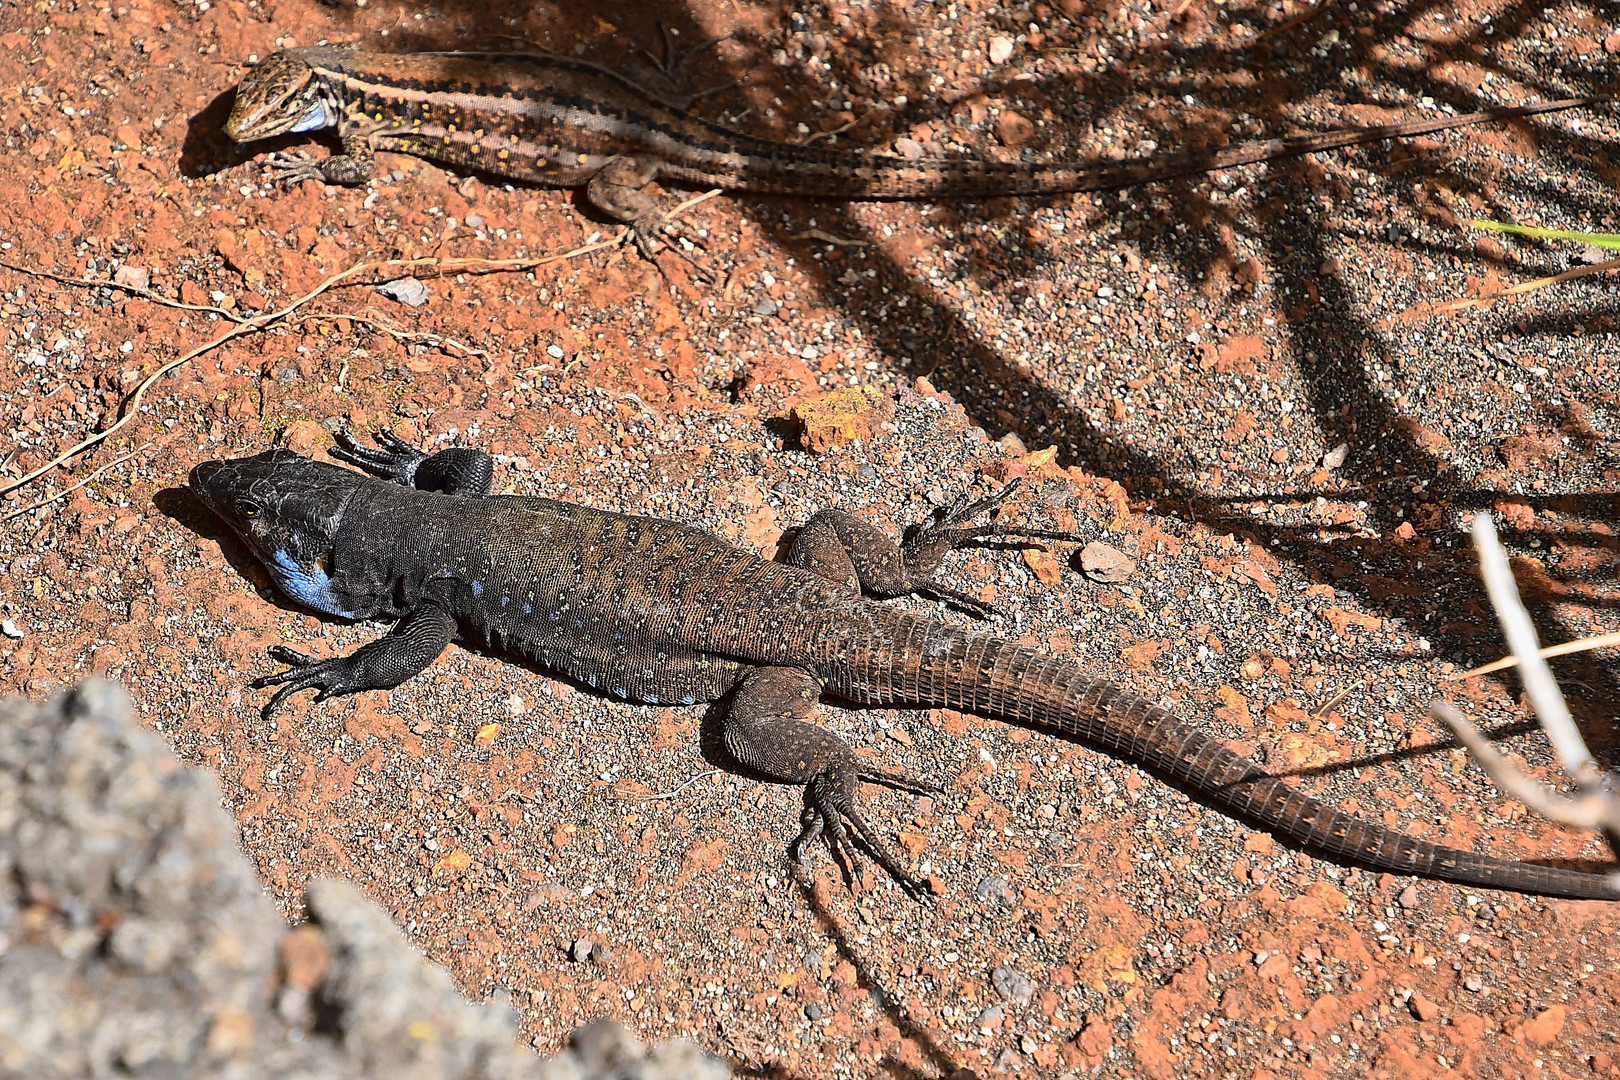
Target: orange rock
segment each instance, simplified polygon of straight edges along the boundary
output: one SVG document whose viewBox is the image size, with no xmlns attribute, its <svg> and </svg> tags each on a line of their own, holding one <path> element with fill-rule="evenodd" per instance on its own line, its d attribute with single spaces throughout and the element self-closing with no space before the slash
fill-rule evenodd
<svg viewBox="0 0 1620 1080">
<path fill-rule="evenodd" d="M 1556 1040 L 1564 1028 L 1566 1017 L 1566 1007 L 1560 1004 L 1555 1004 L 1542 1011 L 1522 1026 L 1521 1033 L 1527 1041 L 1538 1046 L 1547 1046 Z"/>
<path fill-rule="evenodd" d="M 285 984 L 302 991 L 311 992 L 320 985 L 330 965 L 330 954 L 322 932 L 316 927 L 306 924 L 290 931 L 279 943 L 279 956 L 282 978 Z"/>
<path fill-rule="evenodd" d="M 285 443 L 288 448 L 298 453 L 307 455 L 322 437 L 322 431 L 319 425 L 309 420 L 298 420 L 289 424 L 283 434 Z"/>
<path fill-rule="evenodd" d="M 814 453 L 819 453 L 857 441 L 870 442 L 883 423 L 893 417 L 894 403 L 884 392 L 874 387 L 857 386 L 841 388 L 802 399 L 793 406 L 791 415 L 800 426 L 804 447 Z"/>
</svg>

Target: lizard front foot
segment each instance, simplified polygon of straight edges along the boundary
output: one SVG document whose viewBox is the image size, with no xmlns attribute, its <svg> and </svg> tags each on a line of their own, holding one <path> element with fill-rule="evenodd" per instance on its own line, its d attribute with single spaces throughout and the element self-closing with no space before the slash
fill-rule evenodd
<svg viewBox="0 0 1620 1080">
<path fill-rule="evenodd" d="M 294 153 L 277 152 L 269 155 L 268 162 L 278 182 L 290 185 L 310 178 L 326 184 L 341 186 L 357 186 L 364 183 L 375 169 L 372 164 L 347 155 L 337 155 L 318 160 L 305 152 Z"/>
<path fill-rule="evenodd" d="M 425 491 L 441 491 L 447 494 L 484 495 L 489 491 L 494 475 L 494 462 L 485 452 L 470 448 L 453 447 L 428 456 L 385 429 L 379 431 L 373 436 L 378 448 L 364 446 L 346 429 L 340 429 L 334 434 L 335 444 L 329 452 L 333 457 L 357 466 L 373 476 Z"/>
<path fill-rule="evenodd" d="M 994 606 L 940 584 L 930 576 L 942 563 L 947 552 L 1000 538 L 1072 542 L 1084 539 L 1075 533 L 993 523 L 976 526 L 970 523 L 976 518 L 996 508 L 1019 489 L 1020 479 L 1014 478 L 992 495 L 970 502 L 964 497 L 938 513 L 932 520 L 908 528 L 900 546 L 905 565 L 914 576 L 912 591 L 934 600 L 953 602 L 981 619 L 1000 613 Z M 1046 545 L 1035 544 L 1029 545 L 1044 550 Z"/>
<path fill-rule="evenodd" d="M 261 717 L 267 721 L 290 695 L 310 687 L 319 688 L 314 701 L 319 702 L 337 694 L 363 688 L 352 685 L 352 657 L 338 657 L 319 659 L 278 644 L 267 650 L 267 655 L 277 662 L 290 665 L 287 670 L 259 677 L 249 684 L 252 688 L 261 689 L 279 685 L 279 689 L 261 711 Z"/>
<path fill-rule="evenodd" d="M 346 655 L 319 660 L 282 645 L 272 646 L 267 653 L 274 660 L 289 665 L 288 670 L 263 676 L 249 684 L 255 689 L 281 686 L 261 712 L 267 720 L 289 695 L 307 688 L 317 688 L 316 703 L 339 694 L 378 689 L 393 689 L 421 671 L 446 647 L 455 634 L 455 621 L 442 607 L 426 602 L 403 617 L 388 634 Z"/>
</svg>

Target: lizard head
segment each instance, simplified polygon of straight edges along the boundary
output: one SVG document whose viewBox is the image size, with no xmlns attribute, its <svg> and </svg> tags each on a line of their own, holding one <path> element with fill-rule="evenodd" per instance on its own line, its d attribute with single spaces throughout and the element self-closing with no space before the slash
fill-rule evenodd
<svg viewBox="0 0 1620 1080">
<path fill-rule="evenodd" d="M 310 460 L 283 448 L 248 457 L 199 463 L 190 472 L 190 487 L 205 504 L 242 538 L 285 594 L 313 609 L 340 616 L 354 617 L 334 582 L 334 542 L 347 505 L 365 478 L 349 469 Z"/>
<path fill-rule="evenodd" d="M 297 49 L 273 53 L 250 71 L 238 85 L 233 106 L 224 126 L 225 134 L 235 141 L 244 142 L 286 134 L 307 132 L 335 126 L 340 113 L 329 91 L 315 76 L 315 70 Z"/>
</svg>

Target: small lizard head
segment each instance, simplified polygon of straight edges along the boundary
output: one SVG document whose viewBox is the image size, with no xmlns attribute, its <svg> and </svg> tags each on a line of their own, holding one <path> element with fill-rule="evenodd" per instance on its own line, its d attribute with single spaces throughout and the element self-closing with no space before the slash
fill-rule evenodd
<svg viewBox="0 0 1620 1080">
<path fill-rule="evenodd" d="M 233 106 L 224 126 L 225 134 L 235 141 L 245 142 L 286 134 L 318 130 L 336 125 L 339 113 L 329 92 L 315 76 L 315 68 L 296 50 L 285 50 L 271 55 L 251 70 L 238 85 Z"/>
<path fill-rule="evenodd" d="M 348 469 L 310 460 L 283 448 L 248 457 L 199 463 L 190 472 L 190 486 L 197 496 L 243 539 L 283 592 L 309 607 L 332 614 L 353 617 L 337 583 L 333 563 L 334 541 L 348 503 L 366 478 Z"/>
</svg>

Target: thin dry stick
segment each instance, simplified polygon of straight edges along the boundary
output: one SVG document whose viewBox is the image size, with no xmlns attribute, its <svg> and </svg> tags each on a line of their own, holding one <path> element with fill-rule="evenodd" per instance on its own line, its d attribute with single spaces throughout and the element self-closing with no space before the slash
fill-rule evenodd
<svg viewBox="0 0 1620 1080">
<path fill-rule="evenodd" d="M 1486 590 L 1501 623 L 1508 645 L 1519 661 L 1524 689 L 1533 710 L 1546 730 L 1565 771 L 1581 786 L 1595 782 L 1602 774 L 1581 737 L 1549 667 L 1539 656 L 1539 642 L 1532 622 L 1523 606 L 1505 553 L 1500 544 L 1490 514 L 1476 514 L 1473 530 L 1474 543 L 1479 552 L 1481 574 Z"/>
<path fill-rule="evenodd" d="M 1521 602 L 1510 567 L 1489 515 L 1484 512 L 1476 516 L 1473 531 L 1485 586 L 1521 670 L 1521 677 L 1532 709 L 1580 795 L 1571 800 L 1532 782 L 1498 754 L 1468 720 L 1441 699 L 1431 703 L 1430 713 L 1449 725 L 1501 789 L 1556 822 L 1599 830 L 1612 849 L 1620 854 L 1620 796 L 1610 786 L 1604 773 L 1594 761 L 1570 715 L 1566 702 L 1543 658 L 1539 656 L 1535 629 Z"/>
<path fill-rule="evenodd" d="M 400 329 L 376 317 L 340 312 L 318 312 L 300 316 L 299 322 L 344 320 L 369 326 L 400 341 L 429 342 L 450 346 L 468 356 L 487 356 L 487 351 L 459 342 L 455 339 L 427 331 L 408 331 Z"/>
<path fill-rule="evenodd" d="M 1445 700 L 1437 698 L 1429 706 L 1430 714 L 1448 725 L 1457 737 L 1475 757 L 1492 780 L 1503 792 L 1549 820 L 1576 827 L 1600 831 L 1620 830 L 1620 803 L 1608 792 L 1589 792 L 1576 799 L 1570 799 L 1528 778 L 1502 756 L 1468 719 Z"/>
<path fill-rule="evenodd" d="M 139 384 L 124 406 L 121 418 L 102 432 L 95 433 L 6 488 L 0 490 L 0 497 L 22 488 L 78 454 L 98 444 L 120 429 L 137 415 L 140 402 L 146 390 L 163 375 L 236 337 L 260 330 L 284 318 L 327 291 L 361 274 L 388 271 L 430 271 L 436 275 L 526 270 L 618 245 L 630 231 L 625 230 L 612 240 L 583 245 L 563 254 L 535 259 L 492 260 L 473 258 L 444 259 L 432 257 L 359 263 L 326 279 L 310 291 L 281 309 L 235 323 L 219 336 L 163 365 Z"/>
<path fill-rule="evenodd" d="M 1593 636 L 1540 649 L 1538 655 L 1543 659 L 1599 649 L 1620 644 L 1620 632 Z M 1516 656 L 1508 656 L 1464 672 L 1447 675 L 1442 678 L 1450 682 L 1515 667 L 1519 663 Z"/>
<path fill-rule="evenodd" d="M 1577 268 L 1552 276 L 1521 283 L 1480 297 L 1455 300 L 1433 306 L 1431 310 L 1434 314 L 1449 313 L 1489 305 L 1499 299 L 1523 294 L 1556 284 L 1593 274 L 1610 270 L 1620 270 L 1620 259 L 1613 259 L 1599 263 Z"/>
<path fill-rule="evenodd" d="M 41 269 L 28 267 L 0 259 L 0 266 L 21 274 L 48 279 L 63 284 L 96 288 L 105 287 L 119 289 L 144 298 L 158 304 L 184 310 L 213 313 L 235 321 L 244 321 L 245 317 L 228 309 L 207 305 L 192 304 L 172 299 L 150 289 L 119 283 L 111 279 L 76 278 Z"/>
<path fill-rule="evenodd" d="M 623 801 L 640 803 L 660 800 L 673 797 L 692 785 L 707 777 L 719 774 L 722 770 L 710 769 L 699 773 L 677 787 L 666 792 L 651 794 L 643 797 Z"/>
<path fill-rule="evenodd" d="M 18 509 L 0 517 L 0 524 L 9 521 L 55 502 L 84 487 L 108 470 L 150 447 L 152 443 L 146 443 L 116 459 L 99 467 L 78 483 L 53 495 L 43 498 L 28 506 Z"/>
</svg>

